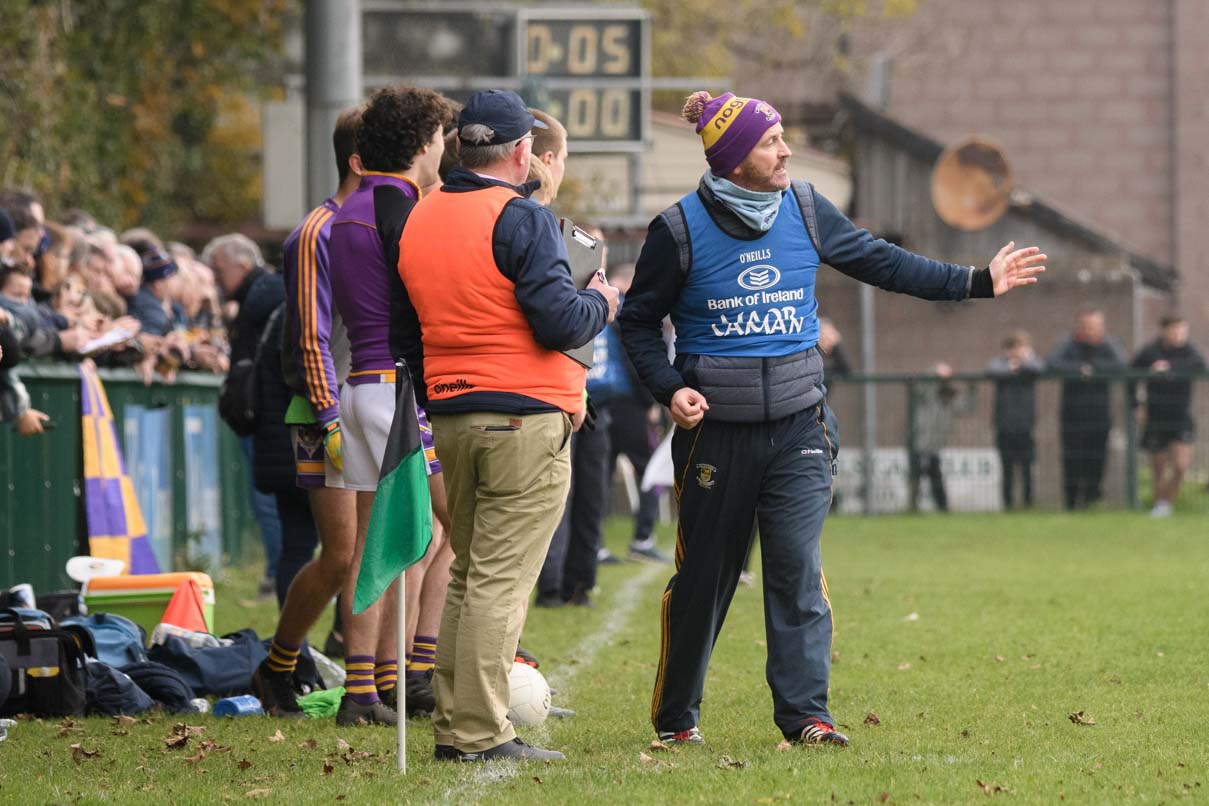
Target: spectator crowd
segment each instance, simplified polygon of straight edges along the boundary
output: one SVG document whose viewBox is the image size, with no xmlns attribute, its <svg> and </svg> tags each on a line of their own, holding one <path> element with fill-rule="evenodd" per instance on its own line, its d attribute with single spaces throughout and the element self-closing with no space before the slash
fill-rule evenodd
<svg viewBox="0 0 1209 806">
<path fill-rule="evenodd" d="M 136 228 L 117 233 L 82 210 L 65 210 L 54 220 L 48 219 L 38 197 L 25 191 L 0 190 L 0 392 L 0 420 L 14 422 L 17 432 L 26 437 L 42 432 L 47 416 L 31 406 L 17 368 L 26 359 L 94 360 L 100 366 L 133 368 L 148 384 L 155 375 L 171 381 L 182 368 L 223 374 L 228 368 L 228 347 L 214 271 L 185 244 L 165 241 L 150 229 Z"/>
</svg>

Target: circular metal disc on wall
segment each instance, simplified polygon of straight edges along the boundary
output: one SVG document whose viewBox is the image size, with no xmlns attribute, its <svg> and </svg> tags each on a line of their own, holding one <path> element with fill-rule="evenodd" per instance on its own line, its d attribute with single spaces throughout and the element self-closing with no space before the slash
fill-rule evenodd
<svg viewBox="0 0 1209 806">
<path fill-rule="evenodd" d="M 1011 169 L 1003 150 L 999 145 L 984 136 L 972 135 L 952 144 L 944 150 L 934 166 L 931 183 L 931 192 L 934 209 L 940 218 L 951 227 L 965 231 L 985 229 L 999 219 L 1007 211 L 1013 180 Z"/>
</svg>

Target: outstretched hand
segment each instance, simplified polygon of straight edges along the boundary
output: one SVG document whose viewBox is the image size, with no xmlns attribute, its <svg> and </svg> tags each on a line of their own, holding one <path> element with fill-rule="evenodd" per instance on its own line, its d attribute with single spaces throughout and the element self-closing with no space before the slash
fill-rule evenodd
<svg viewBox="0 0 1209 806">
<path fill-rule="evenodd" d="M 1036 275 L 1046 270 L 1045 262 L 1048 257 L 1037 247 L 1028 247 L 1013 251 L 1014 242 L 1009 242 L 997 254 L 990 264 L 990 269 L 994 295 L 998 297 L 1016 287 L 1036 283 L 1038 279 Z"/>
</svg>

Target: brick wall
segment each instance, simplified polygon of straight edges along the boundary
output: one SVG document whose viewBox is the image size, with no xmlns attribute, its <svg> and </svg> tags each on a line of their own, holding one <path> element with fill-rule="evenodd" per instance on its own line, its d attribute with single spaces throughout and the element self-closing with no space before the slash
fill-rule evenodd
<svg viewBox="0 0 1209 806">
<path fill-rule="evenodd" d="M 892 77 L 890 115 L 947 143 L 973 131 L 988 134 L 1003 143 L 1021 185 L 1100 228 L 1136 250 L 1164 263 L 1173 260 L 1171 89 L 1172 32 L 1169 3 L 1161 0 L 921 0 L 918 13 L 902 26 Z M 885 40 L 869 36 L 858 47 L 885 47 Z"/>
<path fill-rule="evenodd" d="M 1175 260 L 1183 275 L 1181 304 L 1203 348 L 1209 346 L 1209 83 L 1209 3 L 1204 0 L 1176 0 L 1176 124 L 1175 129 L 1176 231 L 1177 245 Z"/>
</svg>

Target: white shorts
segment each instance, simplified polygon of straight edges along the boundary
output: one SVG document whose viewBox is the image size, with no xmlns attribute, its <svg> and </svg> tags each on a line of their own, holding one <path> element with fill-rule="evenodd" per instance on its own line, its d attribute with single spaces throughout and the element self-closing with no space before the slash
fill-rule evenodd
<svg viewBox="0 0 1209 806">
<path fill-rule="evenodd" d="M 347 490 L 374 491 L 378 486 L 381 467 L 394 415 L 396 402 L 396 384 L 392 383 L 344 384 L 340 394 L 340 413 L 344 485 Z"/>
</svg>

